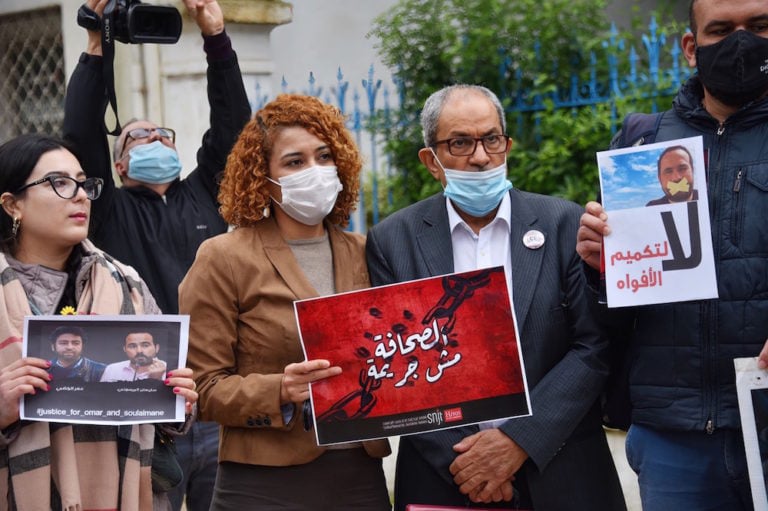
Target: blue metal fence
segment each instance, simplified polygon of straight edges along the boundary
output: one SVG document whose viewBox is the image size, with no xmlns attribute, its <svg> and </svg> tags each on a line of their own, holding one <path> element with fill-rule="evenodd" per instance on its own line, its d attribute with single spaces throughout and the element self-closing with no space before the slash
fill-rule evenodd
<svg viewBox="0 0 768 511">
<path fill-rule="evenodd" d="M 512 76 L 510 87 L 497 92 L 504 103 L 508 105 L 509 118 L 513 119 L 514 130 L 519 134 L 524 128 L 524 121 L 532 116 L 526 114 L 544 111 L 549 103 L 558 109 L 594 108 L 601 104 L 610 104 L 614 131 L 618 124 L 616 103 L 626 98 L 642 98 L 651 100 L 653 112 L 657 109 L 656 99 L 673 95 L 690 74 L 689 67 L 682 65 L 682 51 L 678 42 L 678 35 L 670 36 L 660 33 L 656 20 L 651 18 L 647 31 L 636 38 L 643 45 L 639 54 L 634 45 L 620 39 L 615 25 L 611 27 L 611 33 L 603 44 L 604 51 L 599 56 L 592 52 L 586 80 L 574 73 L 567 84 L 547 94 L 530 93 L 522 87 L 522 70 L 513 68 L 512 58 L 504 59 L 499 71 L 502 77 Z M 366 187 L 361 184 L 360 201 L 357 215 L 351 219 L 350 229 L 361 232 L 366 230 L 366 208 L 370 208 L 373 224 L 379 222 L 379 193 L 383 182 L 395 172 L 388 157 L 382 150 L 384 134 L 395 117 L 395 110 L 405 92 L 395 76 L 387 87 L 376 75 L 372 65 L 367 76 L 350 89 L 350 83 L 339 67 L 336 83 L 328 86 L 317 86 L 315 76 L 310 72 L 306 86 L 294 88 L 283 80 L 281 87 L 282 91 L 312 95 L 338 107 L 348 117 L 348 126 L 366 160 L 367 166 L 361 179 L 371 184 L 366 196 Z M 261 108 L 269 99 L 257 85 L 255 109 Z M 540 69 L 547 69 L 547 64 L 538 47 L 535 65 Z M 538 117 L 533 115 L 534 131 L 538 126 Z M 386 190 L 386 198 L 391 202 L 391 190 Z M 369 123 L 374 117 L 382 122 Z M 397 98 L 397 103 L 392 106 L 393 97 Z M 351 106 L 347 100 L 351 93 Z"/>
</svg>

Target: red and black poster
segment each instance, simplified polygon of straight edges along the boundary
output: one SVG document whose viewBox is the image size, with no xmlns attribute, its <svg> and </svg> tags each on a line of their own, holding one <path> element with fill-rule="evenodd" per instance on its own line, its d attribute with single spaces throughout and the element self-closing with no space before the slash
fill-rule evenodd
<svg viewBox="0 0 768 511">
<path fill-rule="evenodd" d="M 318 445 L 324 445 L 423 432 L 530 414 L 530 404 L 522 359 L 503 268 L 498 267 L 431 278 L 294 302 L 304 353 L 307 359 L 326 359 L 342 368 L 342 374 L 312 384 L 310 391 Z"/>
</svg>

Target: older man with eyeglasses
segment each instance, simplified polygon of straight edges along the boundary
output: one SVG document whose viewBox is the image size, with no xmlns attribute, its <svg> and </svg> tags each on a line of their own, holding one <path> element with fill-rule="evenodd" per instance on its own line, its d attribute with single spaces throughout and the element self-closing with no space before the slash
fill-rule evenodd
<svg viewBox="0 0 768 511">
<path fill-rule="evenodd" d="M 575 230 L 582 208 L 572 202 L 513 189 L 507 177 L 506 157 L 512 146 L 500 101 L 494 93 L 483 86 L 460 84 L 440 89 L 426 100 L 421 116 L 424 145 L 417 156 L 444 191 L 394 213 L 368 231 L 367 260 L 372 284 L 382 285 L 495 266 L 503 266 L 516 317 L 533 415 L 403 437 L 400 441 L 395 480 L 395 511 L 403 511 L 412 504 L 452 506 L 463 508 L 620 511 L 626 509 L 620 485 L 602 426 L 599 395 L 608 372 L 608 344 L 590 315 L 580 261 L 575 252 Z"/>
<path fill-rule="evenodd" d="M 146 282 L 163 313 L 178 313 L 177 288 L 194 259 L 198 247 L 206 239 L 226 231 L 227 226 L 218 213 L 218 175 L 224 168 L 227 156 L 239 133 L 250 117 L 250 108 L 236 56 L 224 27 L 223 14 L 216 0 L 185 0 L 186 7 L 201 30 L 208 63 L 208 94 L 211 124 L 197 153 L 197 167 L 184 179 L 180 179 L 181 166 L 176 148 L 175 131 L 147 120 L 130 120 L 115 141 L 113 153 L 115 171 L 122 182 L 122 187 L 117 187 L 113 179 L 104 117 L 107 104 L 102 63 L 101 33 L 97 30 L 88 30 L 88 44 L 70 80 L 65 105 L 64 136 L 76 146 L 88 176 L 104 179 L 101 199 L 93 202 L 90 237 L 99 247 L 135 268 Z M 171 497 L 174 509 L 179 509 L 185 493 L 187 509 L 193 511 L 208 509 L 217 463 L 218 427 L 212 423 L 197 423 L 186 437 L 180 437 L 176 443 L 185 477 L 181 487 Z M 85 5 L 101 17 L 108 0 L 87 0 Z"/>
</svg>

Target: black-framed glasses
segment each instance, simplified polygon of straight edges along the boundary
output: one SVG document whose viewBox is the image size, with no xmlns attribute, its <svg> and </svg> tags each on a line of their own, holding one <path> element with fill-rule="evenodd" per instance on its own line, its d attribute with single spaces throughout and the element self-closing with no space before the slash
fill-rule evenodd
<svg viewBox="0 0 768 511">
<path fill-rule="evenodd" d="M 160 127 L 154 128 L 134 128 L 127 132 L 126 139 L 126 145 L 129 138 L 135 140 L 139 140 L 147 138 L 151 136 L 152 132 L 154 132 L 162 138 L 169 139 L 174 143 L 176 134 L 174 130 L 170 128 Z"/>
<path fill-rule="evenodd" d="M 68 176 L 54 175 L 50 175 L 25 185 L 16 190 L 13 195 L 18 194 L 29 188 L 43 183 L 48 182 L 55 193 L 60 197 L 64 199 L 69 199 L 74 198 L 80 187 L 84 190 L 89 200 L 95 200 L 100 196 L 103 186 L 103 179 L 93 177 L 80 181 Z"/>
<path fill-rule="evenodd" d="M 446 144 L 450 154 L 454 156 L 468 156 L 473 154 L 476 150 L 478 141 L 482 143 L 484 149 L 487 154 L 498 154 L 506 152 L 508 146 L 509 136 L 500 134 L 491 134 L 481 137 L 458 137 L 446 139 L 434 142 L 433 146 L 440 144 Z"/>
<path fill-rule="evenodd" d="M 134 128 L 125 134 L 125 142 L 123 142 L 123 148 L 119 155 L 121 160 L 125 154 L 125 149 L 128 145 L 128 140 L 143 140 L 152 136 L 153 131 L 158 134 L 159 137 L 168 140 L 175 144 L 176 142 L 176 131 L 169 128 L 162 128 L 159 127 L 155 128 Z"/>
<path fill-rule="evenodd" d="M 136 141 L 145 139 L 151 136 L 154 131 L 161 138 L 169 140 L 175 144 L 176 131 L 170 128 L 160 127 L 156 127 L 154 128 L 135 128 L 128 131 L 125 139 L 120 157 L 121 159 L 125 156 L 126 148 L 130 140 L 136 140 Z"/>
</svg>

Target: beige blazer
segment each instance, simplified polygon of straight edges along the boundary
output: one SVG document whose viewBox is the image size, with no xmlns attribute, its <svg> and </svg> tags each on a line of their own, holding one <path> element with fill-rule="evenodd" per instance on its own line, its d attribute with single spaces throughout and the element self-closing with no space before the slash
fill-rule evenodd
<svg viewBox="0 0 768 511">
<path fill-rule="evenodd" d="M 284 466 L 307 463 L 321 455 L 325 449 L 316 445 L 314 431 L 304 431 L 300 405 L 288 423 L 284 422 L 280 406 L 280 389 L 282 372 L 286 364 L 304 360 L 294 314 L 293 301 L 318 296 L 283 239 L 274 220 L 270 218 L 261 221 L 254 227 L 240 228 L 207 240 L 200 246 L 195 261 L 179 288 L 179 313 L 190 315 L 190 324 L 188 366 L 193 369 L 198 389 L 200 419 L 221 423 L 219 460 L 272 466 Z M 350 291 L 370 287 L 365 259 L 363 237 L 327 225 L 332 251 L 336 292 Z M 373 457 L 382 457 L 391 453 L 387 440 L 364 442 L 365 450 Z"/>
</svg>

